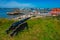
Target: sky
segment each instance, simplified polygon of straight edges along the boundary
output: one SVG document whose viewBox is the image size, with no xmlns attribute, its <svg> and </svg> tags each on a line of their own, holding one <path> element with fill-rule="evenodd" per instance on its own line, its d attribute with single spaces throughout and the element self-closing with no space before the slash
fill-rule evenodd
<svg viewBox="0 0 60 40">
<path fill-rule="evenodd" d="M 26 7 L 35 8 L 60 8 L 60 0 L 0 0 L 0 8 L 22 8 Z"/>
</svg>

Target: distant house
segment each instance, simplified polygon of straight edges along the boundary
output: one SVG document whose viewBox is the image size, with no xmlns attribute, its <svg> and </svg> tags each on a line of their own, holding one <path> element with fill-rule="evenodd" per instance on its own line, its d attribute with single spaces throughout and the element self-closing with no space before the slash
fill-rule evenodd
<svg viewBox="0 0 60 40">
<path fill-rule="evenodd" d="M 50 12 L 51 15 L 56 16 L 60 15 L 60 8 L 53 8 Z"/>
<path fill-rule="evenodd" d="M 51 11 L 51 8 L 42 8 L 38 11 L 40 11 L 40 16 L 52 16 L 48 13 Z"/>
<path fill-rule="evenodd" d="M 40 8 L 40 13 L 47 13 L 52 9 L 48 8 L 42 8 L 41 10 Z"/>
</svg>

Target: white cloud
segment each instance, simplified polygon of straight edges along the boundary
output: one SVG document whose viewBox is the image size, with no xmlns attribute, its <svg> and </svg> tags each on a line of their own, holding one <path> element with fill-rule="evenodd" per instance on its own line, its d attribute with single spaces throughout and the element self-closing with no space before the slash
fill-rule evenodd
<svg viewBox="0 0 60 40">
<path fill-rule="evenodd" d="M 13 1 L 14 2 L 9 2 L 5 4 L 1 4 L 0 7 L 8 7 L 6 8 L 11 7 L 9 8 L 16 7 L 33 7 L 35 6 L 30 3 L 20 3 Z"/>
</svg>

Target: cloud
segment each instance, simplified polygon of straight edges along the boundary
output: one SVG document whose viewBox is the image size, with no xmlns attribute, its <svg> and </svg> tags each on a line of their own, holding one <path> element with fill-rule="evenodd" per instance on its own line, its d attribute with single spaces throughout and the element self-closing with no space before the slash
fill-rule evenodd
<svg viewBox="0 0 60 40">
<path fill-rule="evenodd" d="M 35 6 L 30 3 L 19 3 L 14 1 L 12 2 L 8 2 L 4 4 L 0 4 L 0 7 L 11 8 L 18 7 L 16 8 L 25 7 L 33 7 Z"/>
<path fill-rule="evenodd" d="M 60 9 L 60 0 L 59 2 L 57 1 L 51 1 L 53 0 L 49 1 L 45 1 L 39 0 L 41 1 L 35 0 L 36 1 L 28 0 L 30 1 L 26 0 L 0 0 L 0 8 L 14 8 L 27 7 L 32 7 L 36 8 L 34 7 L 39 8 L 53 8 L 51 7 L 55 8 L 53 7 L 59 7 Z"/>
</svg>

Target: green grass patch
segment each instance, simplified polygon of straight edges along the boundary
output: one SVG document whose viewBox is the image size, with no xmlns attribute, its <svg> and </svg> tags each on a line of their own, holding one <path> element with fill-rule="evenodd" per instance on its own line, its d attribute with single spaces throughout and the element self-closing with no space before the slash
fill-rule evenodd
<svg viewBox="0 0 60 40">
<path fill-rule="evenodd" d="M 29 29 L 27 30 L 26 28 L 23 32 L 19 32 L 17 36 L 11 37 L 5 33 L 5 31 L 8 27 L 9 29 L 9 26 L 15 21 L 11 20 L 3 19 L 4 20 L 0 19 L 0 40 L 60 40 L 60 20 L 56 20 L 58 19 L 56 18 L 53 19 L 52 17 L 48 17 L 46 18 L 38 18 L 30 19 L 27 21 Z"/>
</svg>

